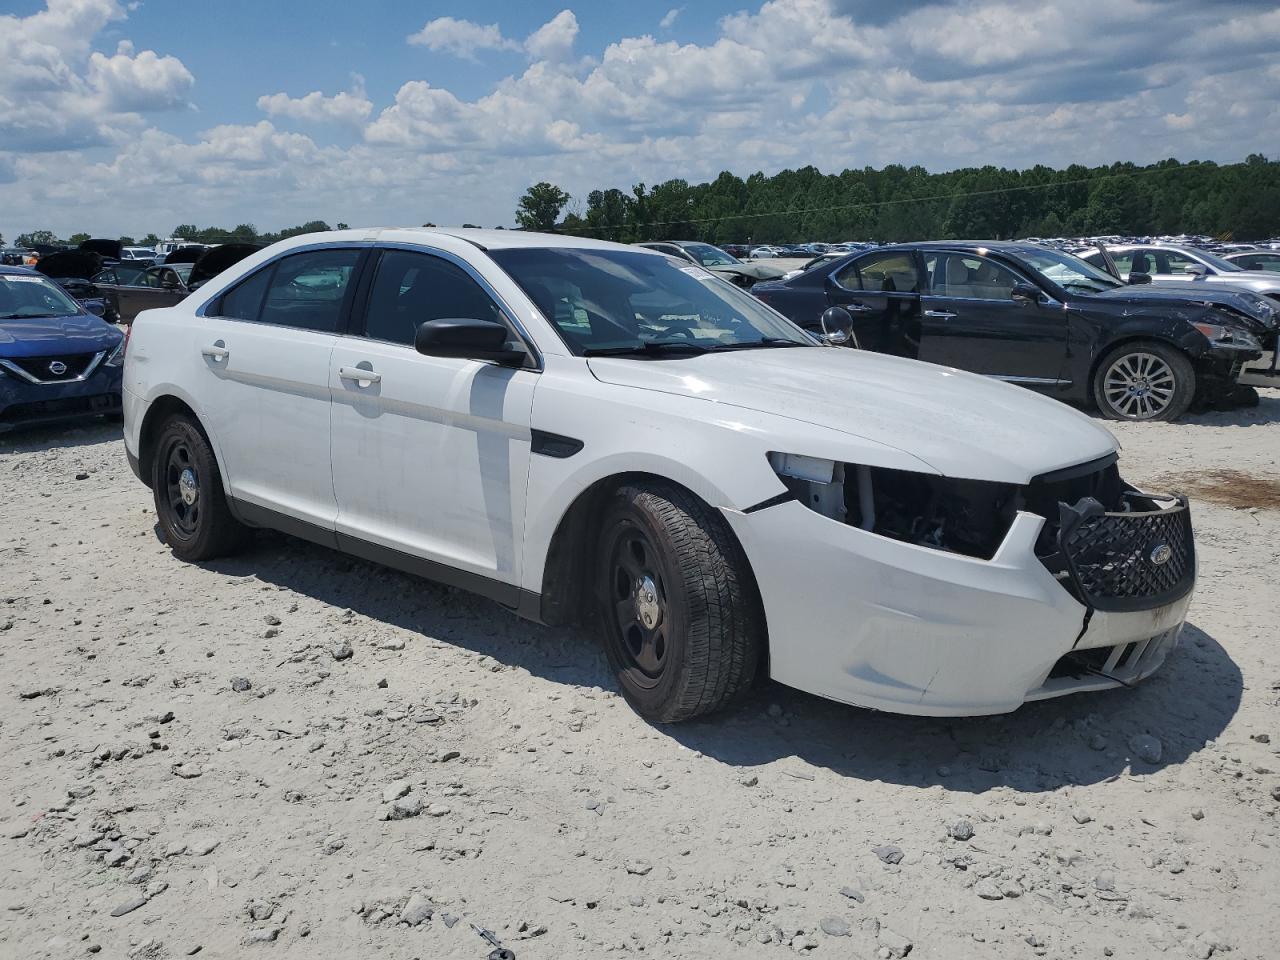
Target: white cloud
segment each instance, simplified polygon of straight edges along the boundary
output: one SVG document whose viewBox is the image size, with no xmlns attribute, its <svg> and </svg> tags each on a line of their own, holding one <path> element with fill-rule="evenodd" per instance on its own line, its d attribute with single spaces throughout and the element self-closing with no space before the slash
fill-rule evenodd
<svg viewBox="0 0 1280 960">
<path fill-rule="evenodd" d="M 150 49 L 135 55 L 130 41 L 121 41 L 114 56 L 108 57 L 96 52 L 89 57 L 87 82 L 99 95 L 99 102 L 104 109 L 121 112 L 165 110 L 186 105 L 188 94 L 194 84 L 194 77 L 181 61 L 172 56 L 160 56 Z"/>
<path fill-rule="evenodd" d="M 504 38 L 497 24 L 483 25 L 446 16 L 427 22 L 421 30 L 407 38 L 410 44 L 425 47 L 430 50 L 448 52 L 463 59 L 474 60 L 478 51 L 487 50 L 520 49 L 519 44 Z"/>
<path fill-rule="evenodd" d="M 370 97 L 359 83 L 345 92 L 268 93 L 257 100 L 267 118 L 255 123 L 218 123 L 190 138 L 167 133 L 159 106 L 180 106 L 193 93 L 189 71 L 171 56 L 126 46 L 95 54 L 126 14 L 114 0 L 51 0 L 50 8 L 28 18 L 0 17 L 0 231 L 8 236 L 37 225 L 95 232 L 166 230 L 179 221 L 276 227 L 319 217 L 334 222 L 509 222 L 517 198 L 530 183 L 546 178 L 582 198 L 589 189 L 682 177 L 690 181 L 812 164 L 826 170 L 899 163 L 941 170 L 973 164 L 1021 165 L 1149 161 L 1169 156 L 1227 161 L 1255 152 L 1275 154 L 1275 130 L 1280 128 L 1280 68 L 1272 53 L 1280 39 L 1280 18 L 1273 6 L 1230 1 L 1209 9 L 1199 0 L 1075 0 L 1070 18 L 1040 0 L 966 0 L 942 5 L 902 0 L 889 14 L 872 0 L 744 0 L 751 8 L 724 18 L 707 41 L 681 44 L 668 36 L 620 36 L 596 49 L 581 51 L 578 19 L 566 9 L 522 40 L 504 35 L 501 27 L 442 17 L 427 24 L 412 41 L 434 52 L 473 57 L 484 51 L 522 54 L 478 94 L 455 87 L 444 72 L 404 77 L 391 100 Z M 112 204 L 83 204 L 85 195 L 112 197 Z"/>
<path fill-rule="evenodd" d="M 536 60 L 566 61 L 571 56 L 573 46 L 579 31 L 578 21 L 571 10 L 565 9 L 531 34 L 526 40 L 524 46 L 530 57 Z"/>
<path fill-rule="evenodd" d="M 670 29 L 674 24 L 682 11 L 684 7 L 670 8 L 659 21 L 659 27 L 664 30 Z"/>
<path fill-rule="evenodd" d="M 305 122 L 320 123 L 329 122 L 356 125 L 362 124 L 372 114 L 373 104 L 367 97 L 362 76 L 355 75 L 352 89 L 327 98 L 321 91 L 313 91 L 299 98 L 293 98 L 282 92 L 258 97 L 257 107 L 269 116 L 286 118 Z"/>
</svg>

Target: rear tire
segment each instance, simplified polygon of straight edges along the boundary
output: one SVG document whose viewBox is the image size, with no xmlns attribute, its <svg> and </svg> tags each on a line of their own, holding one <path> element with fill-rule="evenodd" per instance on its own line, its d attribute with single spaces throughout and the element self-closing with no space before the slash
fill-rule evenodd
<svg viewBox="0 0 1280 960">
<path fill-rule="evenodd" d="M 211 446 L 200 428 L 186 415 L 175 415 L 162 426 L 155 444 L 155 455 L 152 462 L 152 487 L 159 524 L 174 555 L 187 562 L 201 562 L 231 553 L 244 544 L 248 531 L 232 514 L 225 498 L 221 475 Z"/>
<path fill-rule="evenodd" d="M 722 517 L 687 490 L 663 482 L 641 482 L 620 487 L 606 502 L 597 550 L 596 602 L 604 630 L 606 652 L 626 698 L 644 718 L 664 723 L 681 721 L 720 710 L 745 694 L 753 683 L 764 640 L 764 617 L 746 558 Z"/>
<path fill-rule="evenodd" d="M 1095 371 L 1092 386 L 1093 397 L 1100 412 L 1106 419 L 1141 421 L 1168 421 L 1176 419 L 1187 411 L 1196 395 L 1196 373 L 1189 359 L 1180 349 L 1155 341 L 1136 341 L 1118 346 L 1105 356 Z"/>
</svg>

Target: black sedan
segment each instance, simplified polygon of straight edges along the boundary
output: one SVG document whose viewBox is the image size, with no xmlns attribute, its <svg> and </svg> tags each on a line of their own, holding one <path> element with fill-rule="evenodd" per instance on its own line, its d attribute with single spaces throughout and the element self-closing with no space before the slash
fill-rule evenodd
<svg viewBox="0 0 1280 960">
<path fill-rule="evenodd" d="M 939 241 L 877 248 L 818 266 L 788 280 L 757 283 L 750 292 L 807 330 L 821 332 L 825 312 L 830 326 L 851 325 L 858 347 L 960 368 L 1037 389 L 1066 400 L 1094 401 L 1104 416 L 1117 419 L 1170 420 L 1184 413 L 1193 402 L 1224 403 L 1241 393 L 1237 381 L 1242 364 L 1262 357 L 1261 337 L 1275 341 L 1275 313 L 1264 324 L 1217 305 L 1123 283 L 1074 256 L 1025 243 Z"/>
</svg>

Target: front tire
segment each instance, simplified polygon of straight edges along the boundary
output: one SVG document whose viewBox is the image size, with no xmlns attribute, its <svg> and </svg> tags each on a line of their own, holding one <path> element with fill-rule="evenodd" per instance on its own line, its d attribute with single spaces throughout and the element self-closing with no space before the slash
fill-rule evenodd
<svg viewBox="0 0 1280 960">
<path fill-rule="evenodd" d="M 161 429 L 155 445 L 151 483 L 159 524 L 174 555 L 187 562 L 201 562 L 231 553 L 243 544 L 248 530 L 232 516 L 224 494 L 221 475 L 212 449 L 205 435 L 190 418 L 180 415 L 169 419 Z"/>
<path fill-rule="evenodd" d="M 1190 406 L 1196 394 L 1196 374 L 1190 360 L 1180 349 L 1154 341 L 1137 341 L 1119 346 L 1105 356 L 1095 372 L 1092 386 L 1095 403 L 1103 416 L 1109 419 L 1141 421 L 1169 421 L 1180 417 Z"/>
<path fill-rule="evenodd" d="M 669 483 L 635 483 L 617 489 L 607 502 L 597 550 L 596 604 L 604 628 L 606 653 L 626 698 L 643 717 L 661 723 L 677 722 L 723 709 L 744 694 L 753 682 L 763 644 L 764 622 L 759 597 L 744 554 L 721 517 L 693 494 Z"/>
</svg>

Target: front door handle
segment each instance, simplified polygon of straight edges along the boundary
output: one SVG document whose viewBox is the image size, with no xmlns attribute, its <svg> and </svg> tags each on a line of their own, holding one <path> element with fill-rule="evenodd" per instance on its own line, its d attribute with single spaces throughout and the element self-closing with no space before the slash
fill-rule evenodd
<svg viewBox="0 0 1280 960">
<path fill-rule="evenodd" d="M 229 356 L 229 351 L 225 346 L 224 342 L 220 340 L 209 346 L 203 347 L 201 351 L 203 356 L 217 362 L 224 362 Z"/>
<path fill-rule="evenodd" d="M 364 383 L 378 383 L 381 379 L 381 375 L 370 369 L 358 367 L 348 367 L 344 366 L 339 368 L 338 374 L 341 379 L 346 380 L 352 380 Z"/>
<path fill-rule="evenodd" d="M 958 315 L 954 312 L 935 310 L 927 310 L 923 312 L 925 317 L 936 319 L 950 319 L 955 317 Z"/>
<path fill-rule="evenodd" d="M 874 308 L 860 303 L 852 302 L 843 306 L 845 307 L 843 308 L 852 313 L 857 312 L 872 312 Z"/>
</svg>

